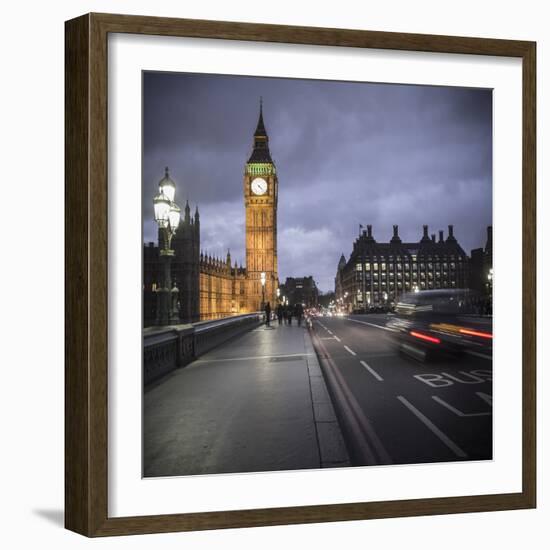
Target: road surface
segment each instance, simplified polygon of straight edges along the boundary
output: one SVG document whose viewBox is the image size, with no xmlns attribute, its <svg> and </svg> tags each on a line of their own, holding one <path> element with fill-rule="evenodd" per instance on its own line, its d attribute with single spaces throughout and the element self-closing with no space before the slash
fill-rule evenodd
<svg viewBox="0 0 550 550">
<path fill-rule="evenodd" d="M 419 463 L 466 460 L 486 460 L 492 458 L 492 357 L 478 354 L 423 363 L 403 355 L 392 345 L 391 334 L 385 327 L 389 316 L 382 314 L 343 317 L 321 317 L 313 319 L 314 342 L 341 422 L 354 465 Z"/>
</svg>

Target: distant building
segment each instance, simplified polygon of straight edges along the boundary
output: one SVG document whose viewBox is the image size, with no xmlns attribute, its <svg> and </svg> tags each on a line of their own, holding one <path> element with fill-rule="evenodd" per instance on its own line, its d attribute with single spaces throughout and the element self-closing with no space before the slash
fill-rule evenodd
<svg viewBox="0 0 550 550">
<path fill-rule="evenodd" d="M 319 302 L 319 292 L 315 282 L 312 276 L 296 278 L 292 277 L 287 277 L 285 282 L 280 289 L 282 299 L 283 295 L 291 305 L 298 303 L 302 303 L 306 307 L 317 307 Z"/>
<path fill-rule="evenodd" d="M 336 300 L 344 304 L 350 309 L 363 309 L 370 306 L 386 304 L 396 300 L 402 293 L 411 291 L 444 288 L 464 288 L 469 286 L 469 258 L 455 238 L 452 224 L 448 226 L 448 237 L 444 238 L 443 231 L 439 231 L 439 240 L 435 234 L 428 236 L 428 225 L 423 225 L 423 235 L 419 242 L 403 243 L 399 237 L 397 224 L 393 226 L 393 238 L 387 243 L 380 243 L 375 240 L 372 233 L 372 226 L 368 225 L 354 242 L 351 254 L 347 262 L 343 254 L 339 261 L 335 281 Z"/>
<path fill-rule="evenodd" d="M 335 293 L 334 291 L 335 297 L 340 298 L 340 303 L 343 303 L 343 299 L 345 294 L 344 285 L 343 279 L 344 269 L 347 263 L 344 254 L 342 254 L 337 267 L 337 271 L 335 279 Z"/>
<path fill-rule="evenodd" d="M 471 250 L 470 273 L 470 287 L 486 295 L 490 295 L 492 290 L 492 279 L 493 255 L 492 253 L 493 245 L 492 226 L 487 226 L 487 240 L 484 248 L 479 248 Z"/>
</svg>

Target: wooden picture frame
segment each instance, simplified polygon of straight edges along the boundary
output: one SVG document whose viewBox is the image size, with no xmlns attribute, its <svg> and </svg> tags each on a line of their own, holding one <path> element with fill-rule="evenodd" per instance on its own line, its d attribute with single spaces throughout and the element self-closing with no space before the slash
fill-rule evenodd
<svg viewBox="0 0 550 550">
<path fill-rule="evenodd" d="M 87 536 L 102 536 L 382 518 L 532 508 L 536 506 L 536 272 L 536 47 L 535 42 L 350 30 L 103 14 L 88 14 L 66 22 L 66 91 L 65 104 L 66 124 L 65 197 L 66 274 L 65 283 L 66 324 L 65 387 L 65 527 Z M 109 33 L 122 33 L 348 47 L 514 57 L 522 61 L 523 113 L 522 160 L 523 268 L 522 460 L 522 491 L 518 493 L 290 507 L 131 517 L 108 517 L 108 409 L 107 404 L 108 248 L 107 123 L 107 38 Z"/>
</svg>

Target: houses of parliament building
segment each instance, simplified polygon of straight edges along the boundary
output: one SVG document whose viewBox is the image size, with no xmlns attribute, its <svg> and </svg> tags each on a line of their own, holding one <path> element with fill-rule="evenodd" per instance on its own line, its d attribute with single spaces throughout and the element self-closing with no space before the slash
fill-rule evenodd
<svg viewBox="0 0 550 550">
<path fill-rule="evenodd" d="M 270 302 L 273 307 L 277 300 L 278 277 L 277 260 L 277 216 L 278 182 L 276 168 L 269 151 L 269 138 L 264 124 L 262 106 L 260 102 L 260 111 L 251 154 L 244 170 L 243 189 L 245 216 L 246 264 L 242 266 L 232 261 L 229 249 L 225 258 L 212 257 L 202 252 L 200 246 L 200 227 L 201 223 L 198 206 L 192 216 L 188 202 L 172 241 L 174 255 L 171 266 L 172 279 L 179 291 L 178 311 L 181 323 L 188 323 L 259 311 L 263 302 Z M 143 267 L 143 289 L 144 327 L 155 325 L 156 313 L 156 290 L 159 286 L 159 278 L 161 271 L 159 260 L 159 247 L 152 243 L 144 244 Z M 262 285 L 262 272 L 266 278 Z M 159 245 L 162 238 L 159 231 Z M 167 171 L 165 178 L 170 177 Z"/>
</svg>

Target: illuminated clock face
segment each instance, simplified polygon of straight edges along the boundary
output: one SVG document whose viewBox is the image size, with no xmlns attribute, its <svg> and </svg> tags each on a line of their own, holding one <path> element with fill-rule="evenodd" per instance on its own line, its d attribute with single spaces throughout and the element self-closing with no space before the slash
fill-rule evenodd
<svg viewBox="0 0 550 550">
<path fill-rule="evenodd" d="M 251 191 L 256 195 L 262 195 L 266 193 L 267 191 L 267 181 L 262 178 L 258 177 L 253 180 L 251 184 Z"/>
</svg>

